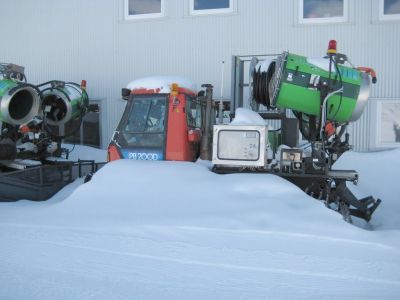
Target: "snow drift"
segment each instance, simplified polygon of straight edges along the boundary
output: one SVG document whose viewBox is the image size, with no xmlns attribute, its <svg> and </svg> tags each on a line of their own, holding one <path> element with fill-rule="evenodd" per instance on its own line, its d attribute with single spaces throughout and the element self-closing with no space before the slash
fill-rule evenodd
<svg viewBox="0 0 400 300">
<path fill-rule="evenodd" d="M 306 195 L 295 186 L 276 176 L 264 174 L 242 174 L 220 175 L 211 173 L 206 162 L 191 163 L 135 161 L 121 160 L 108 164 L 97 173 L 89 183 L 83 185 L 78 181 L 68 186 L 49 201 L 40 203 L 21 201 L 14 203 L 0 203 L 0 283 L 0 299 L 80 299 L 84 298 L 131 299 L 370 299 L 397 299 L 400 292 L 400 225 L 397 217 L 400 211 L 398 182 L 395 176 L 399 166 L 400 149 L 381 153 L 346 153 L 337 164 L 337 168 L 359 170 L 360 176 L 359 185 L 351 188 L 361 196 L 370 194 L 381 197 L 383 201 L 367 230 L 345 223 L 339 214 L 324 207 L 322 203 Z"/>
</svg>

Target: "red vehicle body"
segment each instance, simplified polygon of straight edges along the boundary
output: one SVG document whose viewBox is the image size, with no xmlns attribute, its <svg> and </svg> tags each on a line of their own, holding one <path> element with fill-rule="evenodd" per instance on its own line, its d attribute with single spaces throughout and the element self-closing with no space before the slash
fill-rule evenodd
<svg viewBox="0 0 400 300">
<path fill-rule="evenodd" d="M 160 160 L 193 161 L 197 159 L 199 155 L 201 135 L 202 111 L 200 103 L 197 99 L 197 93 L 195 89 L 187 86 L 182 86 L 179 81 L 168 78 L 158 78 L 154 80 L 146 80 L 152 83 L 153 87 L 146 87 L 145 81 L 134 82 L 123 90 L 127 103 L 124 113 L 108 148 L 108 161 L 124 158 L 136 160 Z M 159 81 L 159 86 L 154 88 L 154 82 Z"/>
</svg>

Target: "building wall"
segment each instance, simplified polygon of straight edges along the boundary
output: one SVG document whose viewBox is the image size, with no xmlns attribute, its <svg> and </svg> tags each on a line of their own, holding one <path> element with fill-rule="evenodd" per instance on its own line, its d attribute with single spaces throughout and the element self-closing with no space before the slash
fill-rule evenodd
<svg viewBox="0 0 400 300">
<path fill-rule="evenodd" d="M 331 39 L 337 39 L 339 51 L 348 55 L 354 65 L 375 67 L 378 75 L 378 84 L 373 86 L 371 100 L 361 120 L 352 125 L 350 129 L 357 150 L 369 150 L 375 147 L 375 138 L 373 117 L 377 102 L 382 99 L 400 99 L 400 88 L 397 73 L 400 68 L 400 60 L 398 52 L 400 48 L 400 21 L 378 21 L 378 0 L 349 0 L 349 22 L 336 24 L 302 25 L 298 23 L 298 0 L 235 0 L 236 10 L 233 14 L 220 15 L 188 16 L 188 0 L 166 0 L 166 16 L 159 19 L 136 21 L 125 21 L 123 15 L 123 0 L 3 0 L 2 5 L 2 41 L 0 49 L 0 62 L 11 62 L 25 66 L 28 80 L 34 84 L 53 79 L 80 81 L 85 78 L 88 82 L 88 91 L 91 97 L 105 100 L 103 119 L 103 145 L 107 144 L 123 110 L 124 103 L 120 98 L 120 90 L 130 81 L 139 77 L 155 75 L 178 75 L 190 78 L 199 84 L 212 83 L 215 87 L 215 96 L 220 97 L 221 74 L 224 67 L 223 97 L 229 98 L 231 81 L 231 55 L 269 54 L 280 53 L 284 50 L 312 57 L 321 57 L 326 52 L 327 42 Z"/>
</svg>

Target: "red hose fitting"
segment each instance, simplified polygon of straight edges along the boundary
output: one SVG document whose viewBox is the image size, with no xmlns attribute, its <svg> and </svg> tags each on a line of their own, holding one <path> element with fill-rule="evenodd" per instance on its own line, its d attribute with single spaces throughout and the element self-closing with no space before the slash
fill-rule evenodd
<svg viewBox="0 0 400 300">
<path fill-rule="evenodd" d="M 364 72 L 368 74 L 372 77 L 372 83 L 374 83 L 374 85 L 377 81 L 376 73 L 374 69 L 367 67 L 357 67 L 356 69 L 360 71 Z"/>
</svg>

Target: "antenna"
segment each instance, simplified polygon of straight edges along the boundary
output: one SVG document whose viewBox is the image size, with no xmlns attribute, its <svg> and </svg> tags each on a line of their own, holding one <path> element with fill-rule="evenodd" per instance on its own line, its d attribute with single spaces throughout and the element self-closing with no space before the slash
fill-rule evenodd
<svg viewBox="0 0 400 300">
<path fill-rule="evenodd" d="M 218 119 L 218 123 L 221 124 L 223 123 L 223 97 L 224 79 L 224 69 L 225 71 L 224 63 L 226 62 L 222 61 L 221 68 L 221 87 L 220 94 L 219 109 L 218 114 L 219 118 Z"/>
</svg>

